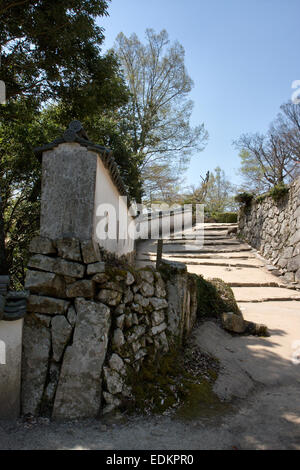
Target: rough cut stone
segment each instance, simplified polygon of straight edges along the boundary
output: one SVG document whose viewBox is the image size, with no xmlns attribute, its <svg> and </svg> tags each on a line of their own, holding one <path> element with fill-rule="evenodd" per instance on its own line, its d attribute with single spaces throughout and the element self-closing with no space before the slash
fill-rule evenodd
<svg viewBox="0 0 300 470">
<path fill-rule="evenodd" d="M 25 287 L 29 291 L 34 294 L 42 294 L 61 298 L 65 297 L 65 282 L 63 278 L 54 273 L 50 273 L 37 271 L 28 270 L 26 274 Z"/>
<path fill-rule="evenodd" d="M 93 281 L 100 284 L 103 284 L 107 282 L 109 278 L 108 277 L 105 273 L 99 273 L 95 275 L 92 278 Z"/>
<path fill-rule="evenodd" d="M 229 331 L 237 333 L 244 333 L 246 329 L 246 325 L 244 319 L 240 316 L 233 313 L 223 313 L 222 316 L 222 323 L 224 328 Z"/>
<path fill-rule="evenodd" d="M 126 304 L 131 303 L 133 300 L 134 296 L 130 288 L 129 287 L 125 293 L 124 298 L 123 300 L 125 305 Z"/>
<path fill-rule="evenodd" d="M 153 326 L 157 326 L 164 322 L 165 320 L 165 315 L 163 311 L 161 310 L 157 311 L 154 311 L 152 314 L 152 318 Z"/>
<path fill-rule="evenodd" d="M 124 362 L 119 355 L 113 353 L 109 361 L 109 366 L 111 369 L 116 371 L 122 374 L 123 375 L 125 371 L 125 366 Z"/>
<path fill-rule="evenodd" d="M 105 400 L 105 402 L 109 405 L 113 405 L 113 409 L 109 411 L 111 411 L 117 407 L 120 406 L 121 402 L 120 400 L 113 395 L 107 392 L 103 392 L 103 396 Z M 107 414 L 105 413 L 103 412 L 103 414 Z"/>
<path fill-rule="evenodd" d="M 139 272 L 140 276 L 142 280 L 148 282 L 149 284 L 153 284 L 154 282 L 154 273 L 149 270 L 145 269 L 141 269 Z"/>
<path fill-rule="evenodd" d="M 106 356 L 110 326 L 110 311 L 108 307 L 102 304 L 82 299 L 76 299 L 75 306 L 77 313 L 77 319 L 72 346 L 68 347 L 65 353 L 53 410 L 53 417 L 57 419 L 75 419 L 96 417 L 99 411 L 101 403 L 101 381 L 102 367 Z"/>
<path fill-rule="evenodd" d="M 59 378 L 60 369 L 60 365 L 53 362 L 52 362 L 50 366 L 49 375 L 49 382 L 45 390 L 44 395 L 44 399 L 50 406 L 54 404 L 53 403 L 56 391 Z"/>
<path fill-rule="evenodd" d="M 67 313 L 67 319 L 71 326 L 74 327 L 76 323 L 77 315 L 74 307 L 72 306 L 70 306 Z"/>
<path fill-rule="evenodd" d="M 135 294 L 134 298 L 134 302 L 139 305 L 145 308 L 149 306 L 150 302 L 149 298 L 146 298 L 139 294 Z"/>
<path fill-rule="evenodd" d="M 167 294 L 166 293 L 165 285 L 162 279 L 160 279 L 156 282 L 155 287 L 155 297 L 161 298 L 165 298 Z"/>
<path fill-rule="evenodd" d="M 125 344 L 125 340 L 124 335 L 121 329 L 117 329 L 114 331 L 113 338 L 113 342 L 112 340 L 113 347 L 117 349 L 118 350 Z"/>
<path fill-rule="evenodd" d="M 126 284 L 127 286 L 131 286 L 135 281 L 135 279 L 133 275 L 133 274 L 128 271 L 126 277 Z"/>
<path fill-rule="evenodd" d="M 58 255 L 63 258 L 68 260 L 82 262 L 82 260 L 79 240 L 71 238 L 67 239 L 56 240 L 56 246 L 58 251 Z"/>
<path fill-rule="evenodd" d="M 150 299 L 150 302 L 154 309 L 156 310 L 160 310 L 168 307 L 168 302 L 164 299 L 156 298 L 154 297 Z"/>
<path fill-rule="evenodd" d="M 110 281 L 112 282 L 108 282 L 103 286 L 106 290 L 107 289 L 115 291 L 122 293 L 124 293 L 124 287 L 121 283 L 117 282 L 114 282 Z"/>
<path fill-rule="evenodd" d="M 116 322 L 116 326 L 121 329 L 123 328 L 125 319 L 125 315 L 123 314 L 124 315 L 119 315 L 121 316 L 117 317 Z"/>
<path fill-rule="evenodd" d="M 148 297 L 152 297 L 154 294 L 155 290 L 154 286 L 150 284 L 147 282 L 143 282 L 140 287 L 140 292 L 141 292 L 143 296 Z"/>
<path fill-rule="evenodd" d="M 29 267 L 40 270 L 55 273 L 60 275 L 72 277 L 77 278 L 82 278 L 84 275 L 85 269 L 83 265 L 78 263 L 69 261 L 59 258 L 51 258 L 44 255 L 35 255 L 30 258 L 28 265 Z"/>
<path fill-rule="evenodd" d="M 119 292 L 111 290 L 103 289 L 101 289 L 98 295 L 98 300 L 110 306 L 116 306 L 120 303 L 122 296 L 123 295 Z"/>
<path fill-rule="evenodd" d="M 81 242 L 81 248 L 83 260 L 85 264 L 95 263 L 99 261 L 101 261 L 101 256 L 99 248 L 99 245 L 91 240 L 86 240 Z"/>
<path fill-rule="evenodd" d="M 34 238 L 33 238 L 31 242 L 30 241 L 29 249 L 30 253 L 42 254 L 47 255 L 56 253 L 56 250 L 54 245 L 52 241 L 48 238 L 38 236 Z"/>
<path fill-rule="evenodd" d="M 22 370 L 22 410 L 23 414 L 32 413 L 30 414 L 36 415 L 39 413 L 46 381 L 51 343 L 51 338 L 49 329 L 44 326 L 33 323 L 29 323 L 25 322 L 23 330 L 23 347 Z"/>
<path fill-rule="evenodd" d="M 300 255 L 297 256 L 291 259 L 288 263 L 287 267 L 288 271 L 296 272 L 299 268 L 300 270 Z"/>
<path fill-rule="evenodd" d="M 36 314 L 32 313 L 31 315 L 34 317 L 37 322 L 48 328 L 50 327 L 51 323 L 51 321 L 52 317 L 47 315 Z"/>
<path fill-rule="evenodd" d="M 89 280 L 82 280 L 78 281 L 73 284 L 68 285 L 66 289 L 66 296 L 69 298 L 81 297 L 86 298 L 93 298 L 95 293 L 94 285 L 93 281 Z"/>
<path fill-rule="evenodd" d="M 111 368 L 104 367 L 104 373 L 105 381 L 108 392 L 114 395 L 121 393 L 122 393 L 124 383 L 124 379 L 114 370 L 109 369 Z"/>
<path fill-rule="evenodd" d="M 52 338 L 53 358 L 56 362 L 60 361 L 63 353 L 70 339 L 72 332 L 72 327 L 64 316 L 57 316 L 52 319 L 52 329 L 51 327 L 52 334 Z"/>
<path fill-rule="evenodd" d="M 67 310 L 70 304 L 70 302 L 60 299 L 35 295 L 30 295 L 28 299 L 27 308 L 28 312 L 34 312 L 38 313 L 51 315 L 64 314 Z"/>
<path fill-rule="evenodd" d="M 87 267 L 87 275 L 93 275 L 101 273 L 105 273 L 105 263 L 103 262 L 96 262 L 98 263 L 89 264 Z"/>
<path fill-rule="evenodd" d="M 166 323 L 163 323 L 159 325 L 152 328 L 151 331 L 153 335 L 157 335 L 157 334 L 161 333 L 166 330 L 167 326 Z"/>
<path fill-rule="evenodd" d="M 133 327 L 129 334 L 127 338 L 128 343 L 131 343 L 138 340 L 140 337 L 144 335 L 146 331 L 146 327 L 142 325 L 137 326 Z"/>
<path fill-rule="evenodd" d="M 133 315 L 130 313 L 126 315 L 125 320 L 125 326 L 127 329 L 131 327 L 133 324 Z"/>
</svg>

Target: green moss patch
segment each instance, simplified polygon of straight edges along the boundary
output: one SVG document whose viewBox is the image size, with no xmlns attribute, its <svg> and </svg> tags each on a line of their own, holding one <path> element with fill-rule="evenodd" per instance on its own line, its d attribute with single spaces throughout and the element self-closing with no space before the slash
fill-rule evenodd
<svg viewBox="0 0 300 470">
<path fill-rule="evenodd" d="M 231 288 L 223 280 L 216 278 L 207 280 L 199 275 L 192 275 L 195 277 L 197 285 L 197 301 L 198 305 L 197 310 L 197 314 L 199 318 L 206 317 L 212 317 L 219 318 L 222 313 L 231 312 L 241 316 L 243 316 L 238 306 Z"/>
<path fill-rule="evenodd" d="M 219 365 L 217 360 L 200 351 L 197 346 L 190 346 L 183 350 L 175 350 L 159 358 L 149 357 L 144 363 L 140 371 L 135 373 L 131 368 L 128 375 L 129 384 L 132 388 L 134 398 L 124 403 L 124 410 L 134 413 L 168 415 L 184 419 L 192 419 L 203 416 L 205 417 L 224 412 L 228 405 L 223 405 L 213 391 L 213 385 L 218 375 Z"/>
</svg>

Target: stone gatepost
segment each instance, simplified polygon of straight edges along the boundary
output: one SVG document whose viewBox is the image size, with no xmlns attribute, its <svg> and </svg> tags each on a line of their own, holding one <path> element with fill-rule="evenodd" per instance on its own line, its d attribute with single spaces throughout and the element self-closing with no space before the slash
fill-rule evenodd
<svg viewBox="0 0 300 470">
<path fill-rule="evenodd" d="M 105 266 L 99 247 L 96 231 L 97 218 L 95 208 L 99 202 L 110 202 L 116 206 L 120 196 L 126 196 L 126 192 L 116 164 L 110 151 L 89 141 L 79 121 L 73 121 L 61 139 L 35 150 L 42 163 L 42 184 L 40 236 L 32 240 L 30 248 L 32 256 L 28 264 L 25 288 L 31 292 L 28 301 L 28 313 L 24 322 L 22 380 L 22 414 L 41 414 L 63 419 L 95 417 L 101 408 L 102 369 L 106 355 L 111 319 L 110 308 L 99 301 L 99 285 L 105 281 Z M 118 257 L 131 251 L 134 246 L 125 243 L 105 245 L 100 248 L 108 248 Z M 129 211 L 127 206 L 116 207 L 120 211 Z"/>
</svg>

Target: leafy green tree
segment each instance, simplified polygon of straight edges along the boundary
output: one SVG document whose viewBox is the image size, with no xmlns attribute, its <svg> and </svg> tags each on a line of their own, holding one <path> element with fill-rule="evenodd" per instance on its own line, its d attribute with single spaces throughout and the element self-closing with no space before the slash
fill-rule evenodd
<svg viewBox="0 0 300 470">
<path fill-rule="evenodd" d="M 25 0 L 21 1 L 7 0 L 0 0 L 0 9 L 1 78 L 6 84 L 8 102 L 11 98 L 22 97 L 33 97 L 41 101 L 62 99 L 74 106 L 76 113 L 87 108 L 92 104 L 100 109 L 114 103 L 119 104 L 119 95 L 116 91 L 116 86 L 123 90 L 122 78 L 118 76 L 118 65 L 115 57 L 111 54 L 100 56 L 100 47 L 104 39 L 103 29 L 96 24 L 96 18 L 107 15 L 108 1 L 102 0 Z"/>
<path fill-rule="evenodd" d="M 265 181 L 263 170 L 257 159 L 247 150 L 244 149 L 240 151 L 239 156 L 241 160 L 241 166 L 239 172 L 243 179 L 243 183 L 241 189 L 243 191 L 258 193 L 263 193 L 269 189 L 269 183 Z"/>
<path fill-rule="evenodd" d="M 99 128 L 99 132 L 94 133 L 96 142 L 102 143 L 101 136 L 107 139 L 107 135 L 101 134 L 110 130 L 110 141 L 124 167 L 131 157 L 127 143 L 122 141 L 123 135 L 120 129 L 112 125 L 110 116 L 117 116 L 119 109 L 127 102 L 128 94 L 116 57 L 110 52 L 102 57 L 100 48 L 104 38 L 103 31 L 96 23 L 96 19 L 107 14 L 108 1 L 100 0 L 46 0 L 0 1 L 0 32 L 1 58 L 0 79 L 6 83 L 7 95 L 7 104 L 0 107 L 0 190 L 1 198 L 0 225 L 1 273 L 6 274 L 9 269 L 15 286 L 19 287 L 24 282 L 24 272 L 27 261 L 29 241 L 38 230 L 39 222 L 40 182 L 40 166 L 32 151 L 34 147 L 51 141 L 64 131 L 68 123 L 74 119 L 92 122 L 94 115 L 98 120 L 101 113 L 106 115 L 106 125 Z M 128 165 L 127 172 L 128 182 L 134 173 L 136 167 Z"/>
<path fill-rule="evenodd" d="M 164 30 L 157 34 L 149 28 L 146 32 L 146 44 L 142 43 L 134 33 L 128 38 L 122 32 L 117 37 L 114 49 L 118 56 L 122 66 L 127 84 L 131 95 L 127 106 L 128 128 L 131 132 L 133 148 L 133 153 L 139 157 L 142 175 L 146 177 L 152 166 L 161 165 L 163 173 L 166 165 L 171 166 L 180 164 L 182 169 L 188 164 L 190 154 L 196 150 L 202 150 L 208 136 L 203 125 L 192 128 L 190 124 L 190 120 L 193 108 L 193 103 L 189 98 L 193 83 L 186 70 L 184 62 L 184 48 L 177 42 L 170 44 L 167 32 Z"/>
</svg>

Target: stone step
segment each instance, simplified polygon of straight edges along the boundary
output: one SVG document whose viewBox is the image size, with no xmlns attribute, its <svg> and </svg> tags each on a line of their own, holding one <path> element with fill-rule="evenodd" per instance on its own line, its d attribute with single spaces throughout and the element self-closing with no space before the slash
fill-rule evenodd
<svg viewBox="0 0 300 470">
<path fill-rule="evenodd" d="M 286 288 L 270 287 L 232 287 L 236 300 L 240 303 L 247 302 L 257 303 L 261 302 L 282 301 L 300 301 L 300 292 L 290 289 Z M 300 307 L 299 309 L 299 315 L 300 313 Z"/>
</svg>

